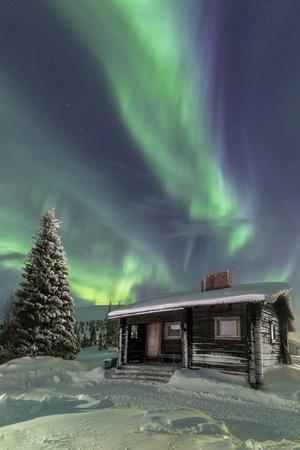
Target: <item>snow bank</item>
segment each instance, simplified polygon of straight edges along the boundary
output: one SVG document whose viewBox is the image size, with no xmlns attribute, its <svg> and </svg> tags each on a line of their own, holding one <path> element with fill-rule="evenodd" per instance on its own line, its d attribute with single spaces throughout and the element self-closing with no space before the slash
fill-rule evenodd
<svg viewBox="0 0 300 450">
<path fill-rule="evenodd" d="M 56 395 L 47 395 L 39 399 L 27 399 L 25 393 L 15 398 L 7 395 L 8 394 L 3 394 L 0 398 L 0 427 L 11 424 L 43 416 L 47 416 L 57 414 L 63 414 L 87 410 L 107 408 L 113 406 L 113 402 L 108 397 L 98 400 L 88 395 L 66 395 L 62 394 Z"/>
<path fill-rule="evenodd" d="M 207 435 L 222 436 L 225 438 L 229 433 L 228 429 L 223 421 L 216 421 L 209 416 L 197 410 L 182 408 L 175 410 L 155 410 L 146 412 L 145 416 L 150 419 L 146 425 L 142 427 L 141 431 L 159 432 L 177 434 L 182 434 L 182 433 L 198 435 Z"/>
<path fill-rule="evenodd" d="M 103 407 L 89 411 L 79 412 L 71 414 L 66 413 L 54 414 L 8 425 L 0 428 L 0 447 L 6 450 L 37 450 L 53 448 L 75 450 L 101 450 L 142 450 L 174 449 L 181 450 L 234 450 L 294 450 L 299 449 L 299 444 L 286 439 L 271 440 L 262 442 L 252 439 L 244 441 L 233 436 L 228 430 L 225 424 L 197 410 L 183 408 L 174 410 L 153 410 L 149 411 L 128 405 L 123 406 Z"/>
<path fill-rule="evenodd" d="M 242 400 L 247 402 L 260 403 L 274 407 L 292 407 L 294 401 L 300 400 L 300 370 L 294 366 L 281 365 L 268 371 L 265 378 L 265 383 L 259 390 L 251 388 L 245 377 L 221 373 L 213 369 L 202 368 L 198 370 L 185 369 L 177 370 L 171 378 L 166 388 L 173 388 L 185 391 L 190 391 L 209 394 L 209 395 L 221 397 L 225 400 L 232 399 Z M 286 395 L 278 395 L 280 393 Z"/>
<path fill-rule="evenodd" d="M 203 368 L 198 370 L 184 369 L 177 370 L 171 378 L 168 384 L 168 387 L 174 387 L 182 390 L 195 391 L 226 395 L 232 396 L 231 395 L 242 389 L 248 390 L 251 392 L 246 379 L 242 377 L 218 372 L 217 370 Z"/>
<path fill-rule="evenodd" d="M 263 390 L 282 394 L 291 396 L 293 398 L 300 400 L 300 366 L 292 365 L 276 365 L 266 370 L 264 378 L 264 383 Z"/>
<path fill-rule="evenodd" d="M 84 364 L 86 368 L 93 369 L 97 367 L 102 366 L 104 360 L 109 359 L 116 358 L 117 354 L 116 349 L 112 348 L 106 349 L 108 350 L 103 350 L 99 351 L 97 346 L 90 346 L 92 347 L 87 347 L 81 350 L 76 356 L 76 360 Z"/>
<path fill-rule="evenodd" d="M 60 389 L 74 387 L 80 388 L 90 386 L 104 381 L 104 372 L 102 368 L 103 359 L 114 358 L 117 354 L 111 350 L 103 351 L 98 351 L 98 348 L 94 346 L 85 349 L 78 353 L 76 360 L 65 360 L 61 358 L 47 357 L 43 356 L 18 358 L 10 361 L 0 366 L 0 395 L 6 393 L 23 393 L 36 388 L 55 388 Z"/>
<path fill-rule="evenodd" d="M 7 450 L 21 449 L 26 450 L 56 449 L 83 450 L 156 450 L 160 449 L 197 450 L 203 449 L 208 450 L 227 450 L 234 449 L 239 442 L 231 436 L 227 436 L 226 430 L 211 418 L 200 414 L 195 411 L 162 411 L 150 412 L 127 405 L 103 409 L 99 409 L 95 411 L 73 414 L 55 415 L 38 418 L 0 428 L 0 445 Z M 212 433 L 213 429 L 217 434 Z"/>
<path fill-rule="evenodd" d="M 0 448 L 29 450 L 51 448 L 120 450 L 124 448 L 150 450 L 173 448 L 195 450 L 238 449 L 242 450 L 289 449 L 299 448 L 300 410 L 300 367 L 278 366 L 267 371 L 264 386 L 258 390 L 251 388 L 245 378 L 221 373 L 211 369 L 190 370 L 184 369 L 176 371 L 168 384 L 157 385 L 137 383 L 112 382 L 105 379 L 101 364 L 104 359 L 116 356 L 112 351 L 98 351 L 96 347 L 82 349 L 75 361 L 66 361 L 59 358 L 41 357 L 16 359 L 0 366 Z"/>
<path fill-rule="evenodd" d="M 7 363 L 0 366 L 0 394 L 12 392 L 26 392 L 33 388 L 45 387 L 44 388 L 70 386 L 75 385 L 79 387 L 101 382 L 104 378 L 104 372 L 101 367 L 97 367 L 89 371 L 84 363 L 79 361 L 67 361 L 60 358 L 38 356 L 40 357 L 25 357 L 12 360 Z"/>
</svg>

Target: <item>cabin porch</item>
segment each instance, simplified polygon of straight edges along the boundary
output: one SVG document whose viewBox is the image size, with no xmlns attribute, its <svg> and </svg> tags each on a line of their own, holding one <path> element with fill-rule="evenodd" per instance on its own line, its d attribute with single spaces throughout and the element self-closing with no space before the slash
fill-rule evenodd
<svg viewBox="0 0 300 450">
<path fill-rule="evenodd" d="M 184 319 L 183 310 L 160 314 L 151 314 L 135 316 L 130 316 L 120 321 L 119 347 L 119 354 L 118 367 L 134 364 L 146 364 L 163 368 L 168 366 L 175 367 L 187 367 L 187 339 L 186 326 Z"/>
</svg>

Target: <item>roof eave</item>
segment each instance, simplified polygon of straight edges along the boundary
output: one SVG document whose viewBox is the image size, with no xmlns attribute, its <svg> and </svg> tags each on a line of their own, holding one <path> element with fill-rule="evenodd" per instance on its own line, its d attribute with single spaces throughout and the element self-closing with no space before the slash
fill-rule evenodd
<svg viewBox="0 0 300 450">
<path fill-rule="evenodd" d="M 122 314 L 113 314 L 113 316 L 110 312 L 108 315 L 108 318 L 109 320 L 118 319 L 126 317 L 138 316 L 143 315 L 153 314 L 162 312 L 166 312 L 182 310 L 185 308 L 180 306 L 178 307 L 170 308 L 152 309 L 134 312 L 130 313 L 126 312 Z"/>
<path fill-rule="evenodd" d="M 155 313 L 172 311 L 187 308 L 193 307 L 225 304 L 244 303 L 260 303 L 266 301 L 266 296 L 262 294 L 256 295 L 256 299 L 250 294 L 242 296 L 228 297 L 215 299 L 211 299 L 198 301 L 192 300 L 183 302 L 182 304 L 174 305 L 168 303 L 164 305 L 147 305 L 144 310 L 142 306 L 137 306 L 135 310 L 131 311 L 125 308 L 124 312 L 116 310 L 109 313 L 108 318 L 111 319 L 115 319 L 125 317 Z"/>
</svg>

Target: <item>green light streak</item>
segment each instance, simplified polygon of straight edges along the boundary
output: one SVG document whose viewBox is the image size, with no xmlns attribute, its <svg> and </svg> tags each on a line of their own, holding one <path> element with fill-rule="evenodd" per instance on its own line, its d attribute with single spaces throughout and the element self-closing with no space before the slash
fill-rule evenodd
<svg viewBox="0 0 300 450">
<path fill-rule="evenodd" d="M 80 271 L 78 271 L 79 264 L 74 267 L 72 265 L 70 273 L 72 282 L 72 288 L 75 294 L 96 304 L 107 304 L 111 299 L 115 303 L 126 303 L 136 301 L 135 289 L 154 279 L 158 280 L 165 285 L 171 285 L 171 280 L 170 275 L 164 266 L 160 263 L 156 265 L 151 261 L 140 258 L 135 254 L 129 253 L 125 255 L 116 277 L 116 269 L 104 264 L 96 266 L 91 272 L 91 267 L 85 267 L 80 264 Z M 98 280 L 97 273 L 99 274 Z"/>
<path fill-rule="evenodd" d="M 24 96 L 20 86 L 0 77 L 0 127 L 3 163 L 0 168 L 0 269 L 15 273 L 17 280 L 27 254 L 33 243 L 32 238 L 38 225 L 41 213 L 55 206 L 58 216 L 63 220 L 62 239 L 69 259 L 71 287 L 74 294 L 81 299 L 102 304 L 134 301 L 136 294 L 136 288 L 142 284 L 151 282 L 165 287 L 171 285 L 171 278 L 163 258 L 145 244 L 142 238 L 136 234 L 133 225 L 119 216 L 120 206 L 113 197 L 114 185 L 105 184 L 102 191 L 99 187 L 98 179 L 102 169 L 86 167 L 83 162 L 75 159 L 80 152 L 76 147 L 76 142 L 70 150 L 56 130 L 51 128 L 51 123 L 44 124 L 40 117 L 32 111 L 30 99 Z M 20 184 L 12 183 L 12 179 L 20 179 Z"/>
<path fill-rule="evenodd" d="M 189 21 L 190 29 L 181 26 L 186 14 L 186 3 L 156 0 L 147 1 L 135 0 L 114 0 L 99 2 L 92 0 L 73 0 L 71 9 L 69 1 L 55 0 L 51 3 L 55 10 L 77 33 L 92 57 L 98 64 L 100 72 L 105 72 L 123 121 L 156 176 L 170 198 L 182 204 L 192 220 L 201 220 L 226 223 L 230 223 L 232 217 L 243 217 L 246 213 L 231 183 L 225 176 L 220 155 L 216 150 L 216 146 L 207 132 L 208 126 L 204 102 L 204 85 L 195 55 L 193 21 Z M 253 233 L 237 225 L 233 235 L 229 236 L 228 251 L 230 255 L 239 250 L 251 237 Z"/>
<path fill-rule="evenodd" d="M 231 256 L 238 252 L 249 241 L 253 235 L 254 231 L 253 226 L 249 224 L 242 224 L 238 226 L 232 231 L 232 232 L 229 239 L 228 246 L 228 251 Z"/>
<path fill-rule="evenodd" d="M 266 275 L 263 281 L 272 281 L 277 280 L 275 281 L 289 282 L 298 270 L 299 260 L 300 243 L 300 239 L 298 238 L 292 251 L 290 255 L 287 259 L 285 263 L 282 263 L 283 255 L 279 255 L 280 257 L 280 261 L 274 261 Z"/>
</svg>

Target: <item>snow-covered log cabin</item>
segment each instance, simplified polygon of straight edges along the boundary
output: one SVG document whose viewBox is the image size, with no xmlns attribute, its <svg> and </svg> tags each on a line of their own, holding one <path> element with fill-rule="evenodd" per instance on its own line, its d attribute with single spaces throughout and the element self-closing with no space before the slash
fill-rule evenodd
<svg viewBox="0 0 300 450">
<path fill-rule="evenodd" d="M 264 370 L 268 367 L 280 363 L 291 363 L 288 347 L 288 331 L 294 331 L 294 318 L 290 302 L 291 287 L 286 283 L 272 282 L 232 286 L 230 271 L 208 274 L 202 285 L 202 290 L 161 296 L 121 307 L 109 313 L 109 319 L 118 319 L 120 323 L 119 336 L 119 354 L 118 363 L 119 367 L 133 363 L 151 363 L 155 362 L 159 364 L 176 363 L 185 368 L 198 369 L 202 367 L 213 368 L 224 372 L 246 376 L 251 385 L 258 385 L 263 383 Z"/>
</svg>

